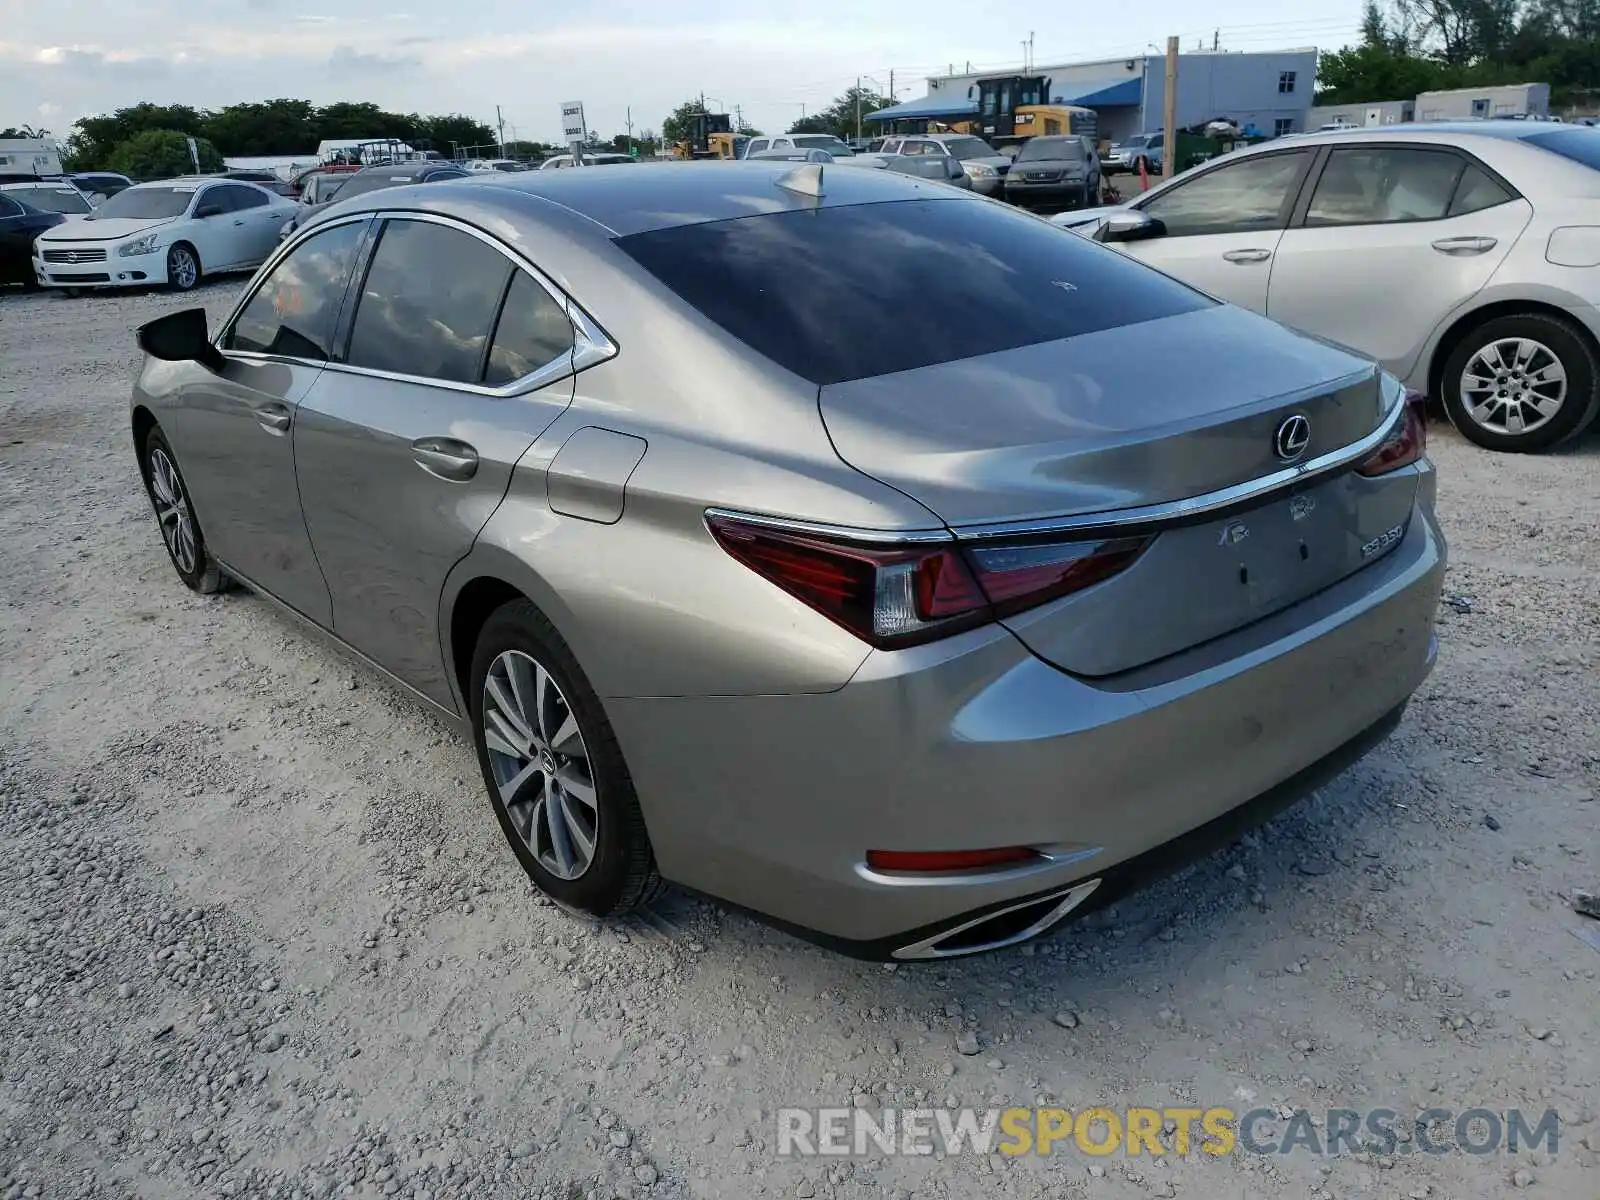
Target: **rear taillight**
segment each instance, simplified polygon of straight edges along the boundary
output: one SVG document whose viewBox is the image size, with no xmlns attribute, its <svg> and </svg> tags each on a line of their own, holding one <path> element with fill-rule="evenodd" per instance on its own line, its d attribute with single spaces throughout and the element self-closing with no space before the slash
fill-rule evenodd
<svg viewBox="0 0 1600 1200">
<path fill-rule="evenodd" d="M 1416 462 L 1423 457 L 1426 447 L 1426 400 L 1421 393 L 1407 390 L 1404 401 L 1405 411 L 1395 428 L 1374 453 L 1357 468 L 1358 473 L 1367 477 L 1380 476 Z"/>
<path fill-rule="evenodd" d="M 901 648 L 945 637 L 1082 589 L 1118 573 L 1136 558 L 1151 539 L 991 545 L 963 550 L 955 542 L 867 544 L 809 531 L 797 531 L 710 513 L 706 522 L 715 539 L 730 555 L 783 590 L 877 648 Z"/>
</svg>

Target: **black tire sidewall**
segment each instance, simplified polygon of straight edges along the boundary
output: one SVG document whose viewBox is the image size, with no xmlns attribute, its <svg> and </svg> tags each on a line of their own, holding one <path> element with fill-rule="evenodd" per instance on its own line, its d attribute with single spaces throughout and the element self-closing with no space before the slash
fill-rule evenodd
<svg viewBox="0 0 1600 1200">
<path fill-rule="evenodd" d="M 158 448 L 163 451 L 177 476 L 187 502 L 196 544 L 196 563 L 193 571 L 185 571 L 173 555 L 158 524 L 158 534 L 173 569 L 186 586 L 197 592 L 206 593 L 218 590 L 214 576 L 219 571 L 208 549 L 187 481 L 184 477 L 176 455 L 159 426 L 153 426 L 146 435 L 138 455 L 141 479 L 151 504 L 152 514 L 158 514 L 158 502 L 153 488 L 151 462 L 152 453 Z"/>
<path fill-rule="evenodd" d="M 518 861 L 540 890 L 562 907 L 599 919 L 632 908 L 642 892 L 635 872 L 641 861 L 648 863 L 653 875 L 653 862 L 631 782 L 611 728 L 598 699 L 565 642 L 531 602 L 523 600 L 508 603 L 491 615 L 478 638 L 471 665 L 469 702 L 474 746 L 491 807 Z M 519 650 L 533 657 L 549 672 L 576 715 L 590 761 L 597 798 L 598 823 L 595 856 L 588 869 L 576 880 L 559 879 L 544 868 L 523 841 L 500 797 L 484 739 L 483 686 L 494 658 L 509 650 Z"/>
<path fill-rule="evenodd" d="M 167 284 L 173 291 L 184 292 L 191 291 L 199 285 L 201 274 L 201 267 L 197 252 L 187 242 L 178 242 L 169 248 L 167 258 Z M 174 254 L 181 249 L 189 254 L 195 265 L 195 276 L 193 281 L 187 285 L 182 285 L 175 279 L 172 268 Z"/>
<path fill-rule="evenodd" d="M 1600 399 L 1597 393 L 1597 365 L 1594 354 L 1584 339 L 1559 318 L 1529 313 L 1494 318 L 1477 327 L 1461 339 L 1444 364 L 1440 379 L 1440 401 L 1450 422 L 1464 438 L 1484 448 L 1504 452 L 1535 452 L 1550 448 L 1583 431 L 1593 422 Z M 1467 411 L 1459 389 L 1460 378 L 1468 361 L 1489 342 L 1520 336 L 1541 342 L 1559 357 L 1568 379 L 1568 393 L 1556 417 L 1526 435 L 1505 435 L 1479 425 Z"/>
</svg>

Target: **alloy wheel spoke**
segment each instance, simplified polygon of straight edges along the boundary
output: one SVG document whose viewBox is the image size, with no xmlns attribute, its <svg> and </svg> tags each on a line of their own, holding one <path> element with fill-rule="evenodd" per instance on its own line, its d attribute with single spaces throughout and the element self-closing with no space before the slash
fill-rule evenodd
<svg viewBox="0 0 1600 1200">
<path fill-rule="evenodd" d="M 508 740 L 519 741 L 525 746 L 534 741 L 533 732 L 529 727 L 517 697 L 513 693 L 515 686 L 513 675 L 510 689 L 491 671 L 486 683 L 486 690 L 495 707 L 486 713 L 486 717 L 492 713 L 501 723 L 501 732 Z"/>
<path fill-rule="evenodd" d="M 501 799 L 508 809 L 536 798 L 532 795 L 524 794 L 532 780 L 537 777 L 543 779 L 543 771 L 538 760 L 534 759 L 519 768 L 511 778 L 500 784 Z M 547 793 L 548 787 L 541 790 Z"/>
<path fill-rule="evenodd" d="M 557 874 L 567 877 L 571 876 L 575 863 L 569 828 L 570 823 L 559 788 L 552 788 L 547 791 L 544 809 L 547 829 L 551 845 L 551 852 L 557 865 Z"/>
<path fill-rule="evenodd" d="M 556 780 L 562 791 L 591 811 L 597 809 L 597 799 L 595 789 L 591 780 L 581 775 L 572 763 L 558 769 Z"/>
<path fill-rule="evenodd" d="M 535 685 L 533 717 L 536 731 L 546 746 L 554 744 L 551 734 L 552 719 L 550 709 L 552 702 L 560 696 L 549 674 L 541 665 L 534 664 Z"/>
<path fill-rule="evenodd" d="M 559 726 L 551 736 L 548 743 L 551 750 L 565 757 L 575 757 L 585 753 L 584 743 L 575 717 L 569 709 Z"/>
</svg>

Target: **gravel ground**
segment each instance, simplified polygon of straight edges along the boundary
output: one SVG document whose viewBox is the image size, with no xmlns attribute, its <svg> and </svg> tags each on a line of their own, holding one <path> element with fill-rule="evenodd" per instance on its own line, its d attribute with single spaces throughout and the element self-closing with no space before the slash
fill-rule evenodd
<svg viewBox="0 0 1600 1200">
<path fill-rule="evenodd" d="M 1035 945 L 967 961 L 896 969 L 837 957 L 679 893 L 616 928 L 584 925 L 533 897 L 491 818 L 469 749 L 441 724 L 247 593 L 197 598 L 172 576 L 135 474 L 125 419 L 136 324 L 189 302 L 166 296 L 0 296 L 0 307 L 0 1196 L 754 1197 L 1468 1197 L 1600 1194 L 1600 953 L 1576 937 L 1570 892 L 1600 885 L 1600 608 L 1600 439 L 1545 457 L 1488 456 L 1435 427 L 1444 519 L 1454 542 L 1439 666 L 1391 742 L 1305 804 L 1191 871 Z M 1036 1102 L 1096 1105 L 1557 1109 L 1565 1123 L 1557 1154 L 1467 1155 L 1210 1156 L 796 1160 L 775 1155 L 777 1106 Z M 199 293 L 214 315 L 231 304 L 237 283 Z"/>
</svg>

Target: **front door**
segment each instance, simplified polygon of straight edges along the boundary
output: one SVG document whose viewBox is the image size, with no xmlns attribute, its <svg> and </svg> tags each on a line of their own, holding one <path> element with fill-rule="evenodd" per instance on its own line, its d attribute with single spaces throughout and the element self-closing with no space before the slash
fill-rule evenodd
<svg viewBox="0 0 1600 1200">
<path fill-rule="evenodd" d="M 1268 285 L 1278 244 L 1307 168 L 1315 156 L 1309 149 L 1258 155 L 1225 164 L 1160 189 L 1135 206 L 1165 223 L 1166 235 L 1121 245 L 1127 253 L 1225 301 L 1265 314 Z"/>
<path fill-rule="evenodd" d="M 328 367 L 303 401 L 293 436 L 300 491 L 313 544 L 332 593 L 334 630 L 342 639 L 424 695 L 447 707 L 455 703 L 442 664 L 439 610 L 444 581 L 501 502 L 518 461 L 542 431 L 571 403 L 574 334 L 562 300 L 491 244 L 460 227 L 437 220 L 394 218 L 385 223 L 355 310 L 343 364 Z"/>
<path fill-rule="evenodd" d="M 167 431 L 180 461 L 208 542 L 224 564 L 324 627 L 331 627 L 331 600 L 314 555 L 301 511 L 292 436 L 300 405 L 324 368 L 354 263 L 368 222 L 363 219 L 329 227 L 301 244 L 263 280 L 217 340 L 226 360 L 220 371 L 186 391 Z"/>
<path fill-rule="evenodd" d="M 233 223 L 236 216 L 225 184 L 214 184 L 200 189 L 189 211 L 196 219 L 190 222 L 183 236 L 195 247 L 203 273 L 211 273 L 232 268 L 238 260 L 237 240 Z M 208 213 L 201 218 L 200 212 Z"/>
<path fill-rule="evenodd" d="M 1333 149 L 1314 185 L 1303 221 L 1282 235 L 1271 276 L 1266 313 L 1276 321 L 1328 338 L 1370 356 L 1401 377 L 1407 377 L 1435 327 L 1487 284 L 1533 214 L 1528 201 L 1515 197 L 1481 167 L 1456 151 L 1408 146 L 1364 145 Z"/>
</svg>

